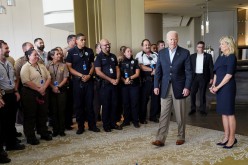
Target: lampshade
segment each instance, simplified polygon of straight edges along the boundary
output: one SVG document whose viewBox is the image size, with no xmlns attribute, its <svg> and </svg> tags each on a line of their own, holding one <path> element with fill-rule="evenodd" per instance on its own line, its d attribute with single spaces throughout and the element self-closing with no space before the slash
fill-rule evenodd
<svg viewBox="0 0 248 165">
<path fill-rule="evenodd" d="M 15 6 L 15 0 L 7 0 L 7 5 L 10 6 Z"/>
<path fill-rule="evenodd" d="M 209 20 L 206 20 L 206 33 L 209 33 Z"/>
<path fill-rule="evenodd" d="M 202 20 L 201 29 L 201 36 L 204 36 L 204 22 Z"/>
<path fill-rule="evenodd" d="M 210 0 L 206 0 L 207 13 L 206 24 L 206 33 L 209 33 L 209 24 L 208 13 L 209 15 L 208 10 L 208 1 Z"/>
<path fill-rule="evenodd" d="M 0 5 L 0 14 L 6 14 L 6 8 L 2 5 Z"/>
</svg>

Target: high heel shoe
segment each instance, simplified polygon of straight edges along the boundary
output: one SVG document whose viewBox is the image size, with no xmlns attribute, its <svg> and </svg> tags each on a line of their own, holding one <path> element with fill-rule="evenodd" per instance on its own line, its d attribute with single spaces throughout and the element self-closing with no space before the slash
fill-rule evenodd
<svg viewBox="0 0 248 165">
<path fill-rule="evenodd" d="M 223 142 L 216 143 L 216 145 L 223 146 L 224 146 L 228 143 L 228 139 L 226 142 L 222 143 Z"/>
<path fill-rule="evenodd" d="M 234 145 L 238 143 L 236 142 L 238 142 L 236 138 L 235 139 L 234 143 L 230 146 L 226 146 L 226 145 L 222 148 L 226 149 L 230 149 L 233 148 Z"/>
</svg>

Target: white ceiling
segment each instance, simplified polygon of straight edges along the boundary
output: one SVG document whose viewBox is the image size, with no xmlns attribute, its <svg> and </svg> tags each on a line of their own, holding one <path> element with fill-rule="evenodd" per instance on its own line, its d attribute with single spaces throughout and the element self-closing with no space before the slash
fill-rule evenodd
<svg viewBox="0 0 248 165">
<path fill-rule="evenodd" d="M 145 0 L 145 13 L 161 13 L 171 15 L 180 16 L 184 16 L 197 17 L 201 16 L 203 12 L 206 12 L 206 0 Z M 219 11 L 234 10 L 238 8 L 244 8 L 248 9 L 248 0 L 210 0 L 208 1 L 209 11 L 213 12 L 214 11 Z"/>
</svg>

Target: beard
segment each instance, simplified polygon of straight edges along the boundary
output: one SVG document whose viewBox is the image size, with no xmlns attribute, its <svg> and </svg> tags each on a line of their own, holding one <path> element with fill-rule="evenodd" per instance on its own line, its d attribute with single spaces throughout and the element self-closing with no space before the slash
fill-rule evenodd
<svg viewBox="0 0 248 165">
<path fill-rule="evenodd" d="M 43 51 L 45 47 L 44 45 L 40 45 L 42 46 L 37 46 L 37 49 L 40 49 L 38 50 Z"/>
<path fill-rule="evenodd" d="M 9 53 L 5 53 L 4 56 L 5 57 L 9 57 Z"/>
</svg>

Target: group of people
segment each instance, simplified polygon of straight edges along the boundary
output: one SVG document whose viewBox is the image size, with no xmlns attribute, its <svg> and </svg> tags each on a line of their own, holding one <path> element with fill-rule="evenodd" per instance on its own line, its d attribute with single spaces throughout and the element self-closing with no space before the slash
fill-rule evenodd
<svg viewBox="0 0 248 165">
<path fill-rule="evenodd" d="M 23 130 L 28 143 L 35 146 L 40 143 L 35 134 L 39 134 L 41 139 L 48 141 L 57 136 L 65 136 L 65 129 L 71 130 L 73 111 L 75 115 L 78 128 L 75 134 L 82 134 L 85 130 L 85 123 L 88 122 L 88 131 L 101 132 L 96 125 L 97 119 L 101 118 L 105 132 L 110 132 L 114 129 L 121 130 L 132 122 L 135 128 L 139 128 L 141 124 L 147 124 L 147 108 L 149 99 L 151 100 L 149 110 L 149 120 L 159 124 L 156 140 L 151 144 L 163 147 L 168 133 L 171 113 L 173 105 L 178 126 L 178 134 L 176 144 L 180 145 L 185 143 L 186 105 L 185 98 L 191 94 L 191 110 L 188 115 L 193 115 L 196 111 L 196 94 L 199 88 L 200 94 L 200 111 L 202 115 L 206 115 L 206 89 L 211 83 L 210 92 L 217 95 L 217 112 L 221 113 L 225 132 L 224 139 L 218 144 L 230 149 L 236 143 L 235 134 L 236 123 L 234 113 L 234 109 L 236 88 L 234 76 L 235 72 L 236 60 L 234 53 L 234 40 L 229 37 L 223 37 L 220 41 L 222 54 L 218 58 L 214 66 L 212 56 L 204 52 L 205 43 L 201 41 L 197 43 L 197 53 L 191 55 L 188 50 L 178 46 L 178 33 L 170 30 L 167 34 L 167 48 L 164 41 L 158 41 L 156 49 L 152 49 L 150 41 L 145 38 L 141 43 L 142 51 L 138 52 L 134 58 L 130 47 L 122 46 L 120 50 L 121 54 L 118 58 L 110 51 L 111 45 L 107 39 L 103 39 L 95 46 L 96 56 L 91 48 L 86 47 L 86 36 L 81 33 L 74 35 L 69 35 L 67 39 L 68 46 L 64 50 L 60 47 L 53 48 L 48 53 L 44 51 L 45 45 L 41 38 L 35 38 L 34 43 L 26 42 L 22 45 L 24 56 L 20 57 L 14 64 L 10 64 L 9 48 L 7 43 L 1 40 L 0 45 L 0 86 L 1 90 L 0 101 L 0 163 L 6 163 L 11 162 L 4 148 L 5 145 L 7 150 L 24 150 L 25 146 L 17 137 L 23 135 L 16 130 L 15 125 L 17 109 L 23 113 Z M 52 132 L 48 130 L 47 121 L 54 127 Z M 122 124 L 117 124 L 121 119 L 122 113 L 124 118 Z"/>
<path fill-rule="evenodd" d="M 236 90 L 235 73 L 237 60 L 235 54 L 235 40 L 229 36 L 222 37 L 220 40 L 220 47 L 221 53 L 218 57 L 213 67 L 211 55 L 203 52 L 204 46 L 204 42 L 200 41 L 197 45 L 197 54 L 190 55 L 189 51 L 179 46 L 178 45 L 178 33 L 174 31 L 169 31 L 167 35 L 168 48 L 163 49 L 158 52 L 158 57 L 154 80 L 154 92 L 156 95 L 161 94 L 161 112 L 159 122 L 159 128 L 157 132 L 156 140 L 151 143 L 156 146 L 161 147 L 165 145 L 165 141 L 168 134 L 172 105 L 173 105 L 178 126 L 178 131 L 176 145 L 181 145 L 185 143 L 185 135 L 186 113 L 185 104 L 186 106 L 185 98 L 191 93 L 191 110 L 188 115 L 193 115 L 196 111 L 196 107 L 195 103 L 197 90 L 199 89 L 200 102 L 200 106 L 199 110 L 202 115 L 206 115 L 206 91 L 208 84 L 211 84 L 210 92 L 217 95 L 217 104 L 216 109 L 217 113 L 222 115 L 222 119 L 224 130 L 224 136 L 221 141 L 216 144 L 226 149 L 230 149 L 237 143 L 237 139 L 235 137 L 236 124 L 235 115 L 235 102 Z"/>
</svg>

